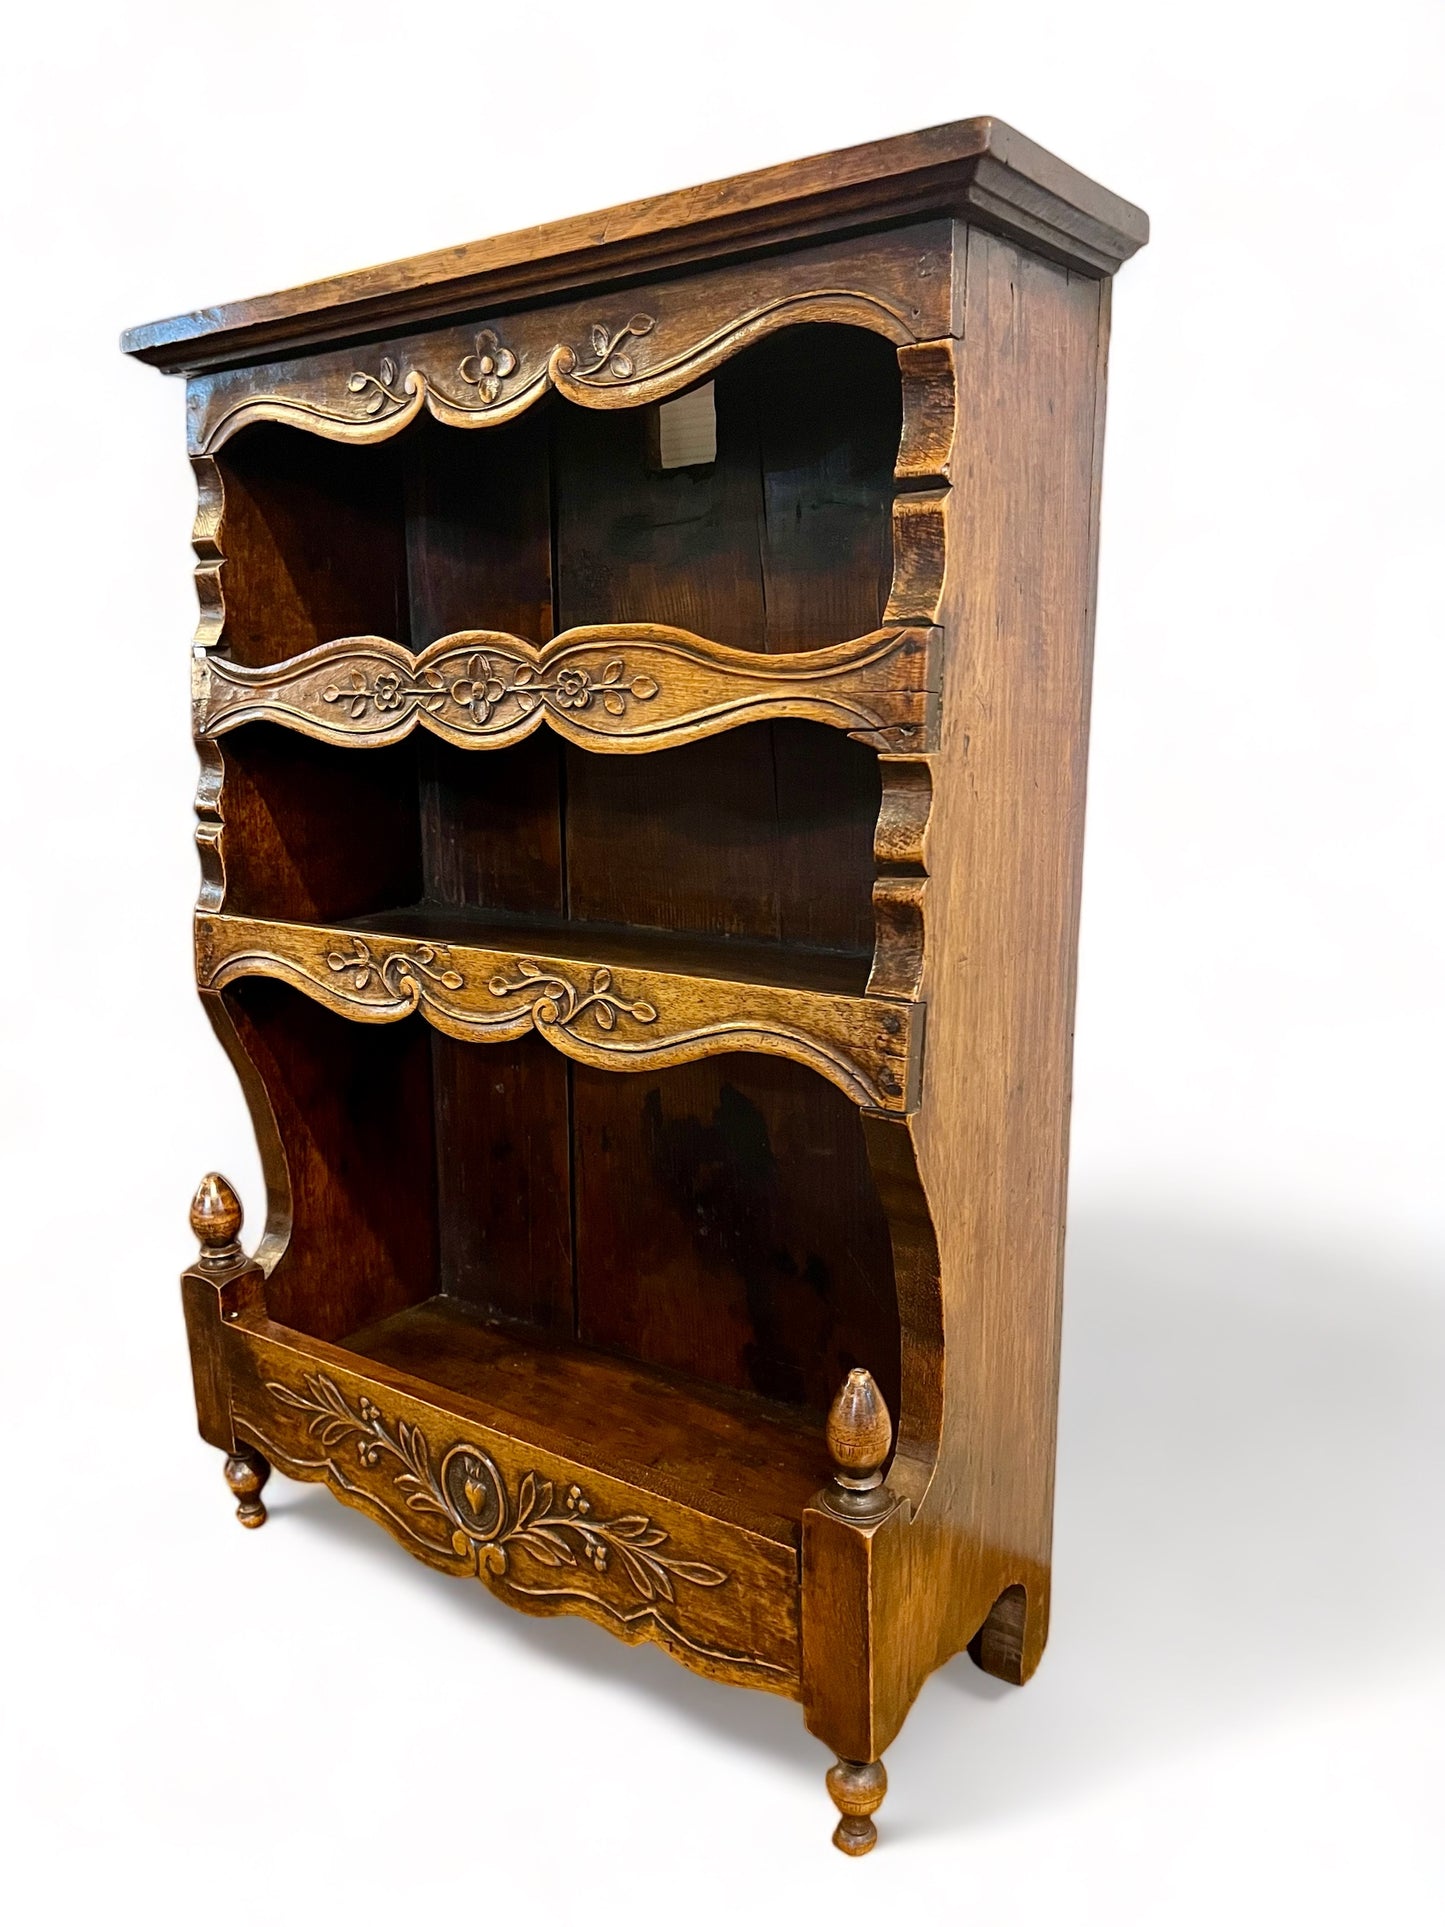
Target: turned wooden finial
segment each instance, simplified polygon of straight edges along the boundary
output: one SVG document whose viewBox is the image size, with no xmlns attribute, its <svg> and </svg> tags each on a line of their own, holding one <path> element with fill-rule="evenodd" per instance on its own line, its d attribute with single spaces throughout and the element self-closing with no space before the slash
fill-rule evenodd
<svg viewBox="0 0 1445 1927">
<path fill-rule="evenodd" d="M 238 1236 L 242 1222 L 242 1207 L 233 1188 L 223 1175 L 212 1172 L 201 1181 L 190 1208 L 190 1225 L 201 1246 L 198 1265 L 206 1269 L 223 1269 L 241 1262 L 245 1256 Z"/>
<path fill-rule="evenodd" d="M 883 1486 L 882 1466 L 892 1445 L 892 1421 L 874 1378 L 863 1368 L 851 1370 L 828 1414 L 826 1438 L 835 1466 L 833 1485 L 824 1497 L 829 1509 L 851 1518 L 875 1518 L 888 1510 L 892 1502 Z"/>
</svg>

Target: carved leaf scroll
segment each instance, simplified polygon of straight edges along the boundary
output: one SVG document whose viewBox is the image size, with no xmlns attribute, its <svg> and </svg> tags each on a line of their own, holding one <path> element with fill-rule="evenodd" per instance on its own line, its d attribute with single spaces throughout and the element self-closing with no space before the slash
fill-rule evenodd
<svg viewBox="0 0 1445 1927">
<path fill-rule="evenodd" d="M 550 1568 L 586 1566 L 600 1576 L 614 1567 L 635 1595 L 645 1601 L 675 1602 L 678 1583 L 709 1589 L 727 1584 L 728 1574 L 705 1562 L 681 1559 L 664 1549 L 670 1536 L 641 1513 L 602 1518 L 580 1486 L 572 1482 L 561 1492 L 538 1472 L 528 1469 L 514 1491 L 491 1455 L 472 1443 L 455 1443 L 434 1462 L 428 1439 L 420 1427 L 389 1419 L 366 1393 L 354 1402 L 324 1373 L 307 1373 L 300 1390 L 274 1380 L 264 1387 L 278 1402 L 306 1416 L 308 1434 L 329 1453 L 342 1444 L 351 1445 L 362 1473 L 387 1465 L 393 1490 L 424 1532 L 428 1523 L 457 1556 L 495 1577 L 507 1576 L 512 1557 L 523 1551 L 538 1565 Z"/>
<path fill-rule="evenodd" d="M 581 990 L 567 977 L 527 959 L 518 959 L 515 965 L 516 981 L 499 972 L 490 978 L 488 988 L 493 996 L 503 997 L 522 992 L 533 999 L 529 1007 L 531 1018 L 540 1030 L 556 1027 L 575 1032 L 582 1017 L 590 1012 L 599 1030 L 613 1032 L 621 1015 L 643 1025 L 657 1022 L 658 1010 L 646 1000 L 627 1001 L 615 993 L 611 969 L 601 965 L 592 971 L 588 990 Z"/>
</svg>

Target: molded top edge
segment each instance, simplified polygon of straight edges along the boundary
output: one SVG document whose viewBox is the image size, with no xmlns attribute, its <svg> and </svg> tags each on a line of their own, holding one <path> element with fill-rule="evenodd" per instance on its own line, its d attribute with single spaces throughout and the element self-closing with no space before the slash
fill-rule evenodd
<svg viewBox="0 0 1445 1927">
<path fill-rule="evenodd" d="M 1148 240 L 1148 216 L 996 119 L 983 116 L 790 162 L 711 183 L 339 275 L 281 292 L 200 310 L 130 329 L 122 337 L 122 350 L 172 373 L 242 362 L 265 351 L 282 353 L 377 330 L 759 248 L 907 216 L 948 212 L 1009 233 L 1057 261 L 1094 276 L 1109 275 Z"/>
</svg>

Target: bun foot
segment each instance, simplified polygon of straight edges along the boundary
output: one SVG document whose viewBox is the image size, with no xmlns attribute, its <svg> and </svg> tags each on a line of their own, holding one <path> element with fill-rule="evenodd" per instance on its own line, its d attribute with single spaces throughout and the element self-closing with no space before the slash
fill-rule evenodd
<svg viewBox="0 0 1445 1927">
<path fill-rule="evenodd" d="M 850 1856 L 861 1856 L 871 1851 L 877 1840 L 877 1829 L 871 1816 L 880 1805 L 887 1791 L 887 1776 L 882 1762 L 862 1763 L 840 1759 L 826 1774 L 828 1790 L 842 1817 L 832 1837 L 834 1846 Z"/>
<path fill-rule="evenodd" d="M 267 1512 L 260 1495 L 271 1471 L 271 1466 L 263 1455 L 251 1449 L 244 1449 L 227 1457 L 224 1468 L 227 1483 L 238 1502 L 236 1516 L 244 1528 L 259 1528 L 266 1520 Z"/>
</svg>

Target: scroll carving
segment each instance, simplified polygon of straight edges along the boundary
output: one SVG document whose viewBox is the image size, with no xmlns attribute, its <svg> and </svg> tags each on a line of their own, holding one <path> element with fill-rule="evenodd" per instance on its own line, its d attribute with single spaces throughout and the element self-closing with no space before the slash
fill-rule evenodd
<svg viewBox="0 0 1445 1927">
<path fill-rule="evenodd" d="M 361 414 L 368 418 L 375 418 L 381 415 L 389 403 L 396 407 L 406 407 L 409 393 L 414 392 L 413 377 L 408 375 L 408 390 L 401 393 L 393 392 L 398 375 L 396 364 L 388 354 L 381 357 L 377 374 L 360 370 L 352 372 L 347 383 L 348 393 L 358 397 Z"/>
<path fill-rule="evenodd" d="M 506 1041 L 532 1030 L 565 1055 L 605 1070 L 648 1070 L 736 1050 L 753 1050 L 794 1059 L 818 1071 L 863 1107 L 901 1114 L 915 1101 L 923 1020 L 918 1006 L 879 997 L 630 967 L 453 943 L 411 943 L 396 937 L 202 912 L 196 922 L 198 984 L 213 992 L 242 977 L 263 976 L 285 981 L 339 1014 L 362 1022 L 394 1023 L 417 1011 L 439 1031 L 473 1041 Z"/>
<path fill-rule="evenodd" d="M 378 958 L 364 939 L 356 937 L 349 951 L 329 951 L 325 957 L 328 970 L 345 976 L 354 990 L 363 993 L 375 985 L 414 1009 L 431 985 L 449 992 L 465 988 L 462 975 L 448 965 L 446 950 L 430 944 L 420 944 L 408 949 L 390 949 Z"/>
<path fill-rule="evenodd" d="M 588 335 L 593 358 L 584 366 L 579 366 L 575 351 L 569 346 L 559 346 L 554 350 L 552 359 L 557 369 L 564 374 L 582 379 L 604 376 L 620 382 L 630 381 L 637 372 L 635 354 L 625 348 L 629 339 L 641 339 L 653 331 L 655 324 L 653 316 L 638 312 L 614 332 L 601 323 L 594 323 Z"/>
<path fill-rule="evenodd" d="M 929 748 L 937 700 L 937 636 L 917 627 L 892 627 L 832 648 L 774 656 L 729 649 L 679 629 L 641 624 L 573 629 L 540 646 L 498 632 L 470 631 L 443 638 L 416 655 L 383 637 L 341 639 L 267 669 L 242 666 L 212 652 L 197 654 L 196 733 L 210 737 L 254 720 L 270 719 L 323 740 L 391 743 L 420 726 L 462 746 L 504 746 L 545 724 L 582 746 L 622 751 L 668 747 L 766 716 L 802 717 L 838 727 L 882 748 Z"/>
<path fill-rule="evenodd" d="M 613 1031 L 620 1016 L 641 1024 L 653 1024 L 659 1015 L 655 1007 L 643 999 L 630 1003 L 616 994 L 611 970 L 601 965 L 591 972 L 589 988 L 580 991 L 567 976 L 551 971 L 529 959 L 518 959 L 514 966 L 516 982 L 502 972 L 489 979 L 488 989 L 494 997 L 506 997 L 520 992 L 535 997 L 529 1008 L 533 1023 L 541 1030 L 554 1026 L 574 1032 L 581 1019 L 590 1013 L 600 1031 Z"/>
</svg>

